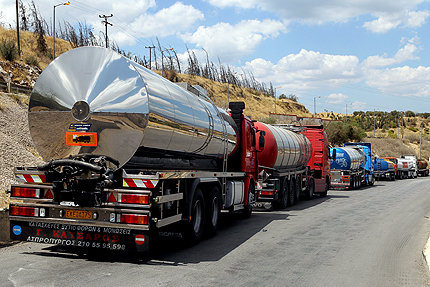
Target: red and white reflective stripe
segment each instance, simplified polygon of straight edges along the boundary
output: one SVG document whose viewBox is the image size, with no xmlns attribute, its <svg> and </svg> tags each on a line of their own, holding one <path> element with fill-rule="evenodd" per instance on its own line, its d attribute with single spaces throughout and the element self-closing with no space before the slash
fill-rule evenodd
<svg viewBox="0 0 430 287">
<path fill-rule="evenodd" d="M 18 181 L 23 181 L 29 183 L 42 183 L 46 182 L 46 180 L 45 175 L 39 175 L 21 174 L 16 174 L 16 177 Z"/>
<path fill-rule="evenodd" d="M 123 187 L 132 187 L 149 188 L 153 188 L 157 185 L 158 181 L 158 180 L 139 179 L 136 179 L 126 178 L 124 179 L 123 180 Z"/>
</svg>

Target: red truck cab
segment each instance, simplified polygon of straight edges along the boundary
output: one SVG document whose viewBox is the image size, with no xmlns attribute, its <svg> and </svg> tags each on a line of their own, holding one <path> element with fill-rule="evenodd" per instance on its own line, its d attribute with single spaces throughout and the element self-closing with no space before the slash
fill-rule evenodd
<svg viewBox="0 0 430 287">
<path fill-rule="evenodd" d="M 313 151 L 310 159 L 308 163 L 309 171 L 313 181 L 314 181 L 314 193 L 318 193 L 322 196 L 326 196 L 327 192 L 330 187 L 330 151 L 328 137 L 324 130 L 324 125 L 303 125 L 304 133 L 311 143 Z M 309 186 L 312 186 L 311 182 Z"/>
</svg>

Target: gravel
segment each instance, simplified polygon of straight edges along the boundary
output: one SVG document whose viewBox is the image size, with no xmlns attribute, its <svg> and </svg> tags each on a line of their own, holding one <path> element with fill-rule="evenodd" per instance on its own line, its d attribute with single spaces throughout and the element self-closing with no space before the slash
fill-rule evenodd
<svg viewBox="0 0 430 287">
<path fill-rule="evenodd" d="M 43 163 L 43 160 L 38 156 L 30 135 L 27 119 L 27 112 L 28 108 L 27 104 L 29 96 L 4 93 L 0 92 L 0 180 L 0 209 L 6 208 L 9 203 L 9 195 L 4 192 L 9 190 L 12 183 L 16 183 L 13 171 L 13 168 L 17 166 L 35 166 Z"/>
</svg>

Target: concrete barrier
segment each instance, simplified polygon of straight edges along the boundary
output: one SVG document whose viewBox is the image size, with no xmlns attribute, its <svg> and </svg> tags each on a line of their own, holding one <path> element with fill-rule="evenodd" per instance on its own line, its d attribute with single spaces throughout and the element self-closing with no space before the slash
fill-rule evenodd
<svg viewBox="0 0 430 287">
<path fill-rule="evenodd" d="M 8 212 L 2 211 L 0 211 L 0 241 L 5 242 L 10 242 L 10 226 L 8 216 Z"/>
</svg>

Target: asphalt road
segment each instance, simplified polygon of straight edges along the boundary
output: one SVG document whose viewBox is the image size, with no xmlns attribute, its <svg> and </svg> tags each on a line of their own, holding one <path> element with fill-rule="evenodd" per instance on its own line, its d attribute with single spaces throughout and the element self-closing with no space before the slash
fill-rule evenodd
<svg viewBox="0 0 430 287">
<path fill-rule="evenodd" d="M 75 249 L 63 249 L 57 246 L 28 243 L 18 244 L 0 249 L 0 286 L 202 286 L 430 286 L 427 267 L 423 258 L 422 251 L 430 234 L 430 177 L 388 182 L 378 182 L 373 186 L 354 191 L 329 191 L 328 197 L 299 202 L 296 206 L 280 211 L 255 213 L 246 221 L 227 214 L 222 215 L 222 225 L 216 237 L 202 241 L 199 245 L 190 248 L 180 247 L 175 239 L 160 243 L 159 248 L 151 255 L 142 255 L 105 252 L 96 252 L 88 254 L 77 253 Z"/>
</svg>

